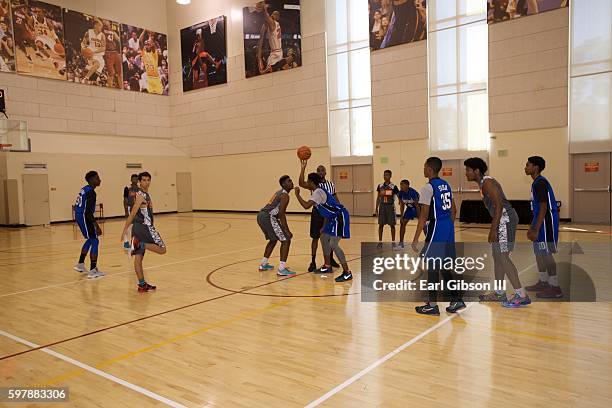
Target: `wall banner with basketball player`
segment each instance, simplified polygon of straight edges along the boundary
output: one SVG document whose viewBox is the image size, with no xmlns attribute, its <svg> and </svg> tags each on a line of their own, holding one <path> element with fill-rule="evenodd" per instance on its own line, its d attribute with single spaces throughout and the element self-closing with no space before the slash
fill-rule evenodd
<svg viewBox="0 0 612 408">
<path fill-rule="evenodd" d="M 15 70 L 14 43 L 11 14 L 10 13 L 10 5 L 9 0 L 0 0 L 0 72 L 14 72 Z"/>
<path fill-rule="evenodd" d="M 167 35 L 145 29 L 121 23 L 121 39 L 123 58 L 123 88 L 127 90 L 157 94 L 169 95 L 169 74 L 167 40 Z"/>
<path fill-rule="evenodd" d="M 181 29 L 181 49 L 183 92 L 215 85 L 227 83 L 227 57 L 226 34 L 226 16 L 220 16 L 213 19 Z"/>
<path fill-rule="evenodd" d="M 248 78 L 272 72 L 296 68 L 302 65 L 301 45 L 300 0 L 265 0 L 243 9 L 243 22 L 245 69 L 246 77 Z"/>
<path fill-rule="evenodd" d="M 64 30 L 61 7 L 35 0 L 11 0 L 12 19 L 15 47 L 16 68 L 18 73 L 40 77 L 55 79 L 66 79 L 66 63 L 64 47 Z"/>
<path fill-rule="evenodd" d="M 569 0 L 487 0 L 487 22 L 491 24 L 514 19 L 566 7 L 569 5 Z"/>
<path fill-rule="evenodd" d="M 122 63 L 120 51 L 120 27 L 119 23 L 79 12 L 65 9 L 63 14 L 65 31 L 66 67 L 67 79 L 72 82 L 82 83 L 108 87 L 121 88 L 123 83 L 122 74 Z"/>
<path fill-rule="evenodd" d="M 426 22 L 427 24 L 426 9 L 426 0 L 407 0 L 403 1 L 381 0 L 369 0 L 369 41 L 371 50 L 376 50 L 402 44 L 425 40 L 427 35 Z"/>
</svg>

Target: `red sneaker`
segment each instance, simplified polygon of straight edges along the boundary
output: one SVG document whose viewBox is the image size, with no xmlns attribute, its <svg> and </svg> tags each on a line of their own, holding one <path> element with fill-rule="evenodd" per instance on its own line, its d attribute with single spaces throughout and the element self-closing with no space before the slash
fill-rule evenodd
<svg viewBox="0 0 612 408">
<path fill-rule="evenodd" d="M 156 289 L 156 286 L 151 285 L 145 282 L 145 283 L 141 285 L 139 283 L 138 288 L 138 292 L 145 292 L 152 291 Z"/>
<path fill-rule="evenodd" d="M 545 290 L 550 286 L 548 282 L 545 282 L 540 280 L 535 284 L 530 286 L 526 286 L 524 290 L 536 292 L 541 292 Z"/>
<path fill-rule="evenodd" d="M 563 294 L 561 289 L 557 286 L 547 285 L 549 286 L 542 291 L 536 293 L 537 298 L 559 298 L 563 297 Z"/>
</svg>

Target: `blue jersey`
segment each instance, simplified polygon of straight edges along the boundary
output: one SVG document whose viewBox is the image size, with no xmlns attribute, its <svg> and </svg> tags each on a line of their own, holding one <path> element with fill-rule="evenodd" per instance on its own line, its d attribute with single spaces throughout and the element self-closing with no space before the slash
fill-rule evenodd
<svg viewBox="0 0 612 408">
<path fill-rule="evenodd" d="M 329 235 L 345 238 L 350 238 L 350 223 L 349 214 L 345 207 L 336 200 L 326 189 L 320 188 L 326 194 L 326 201 L 321 204 L 317 204 L 316 208 L 320 215 L 326 219 L 326 222 L 323 228 L 323 232 Z"/>
<path fill-rule="evenodd" d="M 75 214 L 80 215 L 86 214 L 93 216 L 95 212 L 96 202 L 96 194 L 94 189 L 89 185 L 87 185 L 81 189 L 77 197 L 75 205 Z"/>
<path fill-rule="evenodd" d="M 426 235 L 426 244 L 421 254 L 425 257 L 439 257 L 443 258 L 448 257 L 455 257 L 455 242 L 454 221 L 452 217 L 452 205 L 453 199 L 451 187 L 446 181 L 439 178 L 434 178 L 429 181 L 433 192 L 429 204 L 429 211 L 428 220 L 425 231 Z M 426 199 L 424 196 L 421 200 Z"/>
<path fill-rule="evenodd" d="M 558 240 L 559 220 L 559 214 L 556 199 L 551 185 L 545 177 L 539 175 L 533 182 L 531 188 L 531 208 L 533 213 L 532 226 L 535 226 L 540 210 L 540 203 L 546 203 L 546 213 L 542 224 L 538 232 L 538 237 L 536 242 L 543 243 L 552 243 L 556 244 Z M 550 251 L 555 249 L 545 245 L 541 245 L 541 249 Z"/>
<path fill-rule="evenodd" d="M 432 220 L 451 219 L 452 199 L 453 201 L 452 191 L 450 186 L 446 181 L 439 178 L 435 178 L 430 180 L 429 184 L 432 186 L 433 194 L 430 204 L 428 220 Z"/>
<path fill-rule="evenodd" d="M 406 191 L 400 190 L 398 194 L 399 199 L 405 206 L 405 210 L 403 216 L 406 219 L 414 219 L 417 213 L 416 211 L 416 207 L 418 203 L 419 199 L 419 195 L 417 191 L 411 187 Z"/>
</svg>

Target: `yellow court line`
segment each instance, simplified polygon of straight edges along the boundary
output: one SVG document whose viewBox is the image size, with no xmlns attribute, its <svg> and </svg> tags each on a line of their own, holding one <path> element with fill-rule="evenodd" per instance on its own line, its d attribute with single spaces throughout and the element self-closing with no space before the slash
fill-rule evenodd
<svg viewBox="0 0 612 408">
<path fill-rule="evenodd" d="M 256 309 L 241 313 L 229 318 L 200 328 L 162 341 L 124 354 L 98 363 L 93 367 L 100 369 L 113 364 L 162 347 L 209 331 L 215 329 L 225 327 L 233 323 L 263 314 L 269 311 L 288 304 L 297 299 L 289 299 L 278 302 L 263 308 Z M 40 387 L 50 386 L 84 374 L 87 372 L 79 369 L 70 371 L 62 375 L 54 377 L 46 381 L 33 386 Z"/>
</svg>

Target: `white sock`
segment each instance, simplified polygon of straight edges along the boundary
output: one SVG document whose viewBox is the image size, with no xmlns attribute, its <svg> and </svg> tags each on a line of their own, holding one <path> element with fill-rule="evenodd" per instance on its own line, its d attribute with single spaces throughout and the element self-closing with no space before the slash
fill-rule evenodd
<svg viewBox="0 0 612 408">
<path fill-rule="evenodd" d="M 559 286 L 558 280 L 558 276 L 557 275 L 553 275 L 548 277 L 548 281 L 550 285 L 557 287 Z"/>
<path fill-rule="evenodd" d="M 281 261 L 279 265 L 279 270 L 282 270 L 286 268 L 286 262 L 282 261 Z"/>
<path fill-rule="evenodd" d="M 549 276 L 547 272 L 539 272 L 539 280 L 543 282 L 548 282 Z"/>
<path fill-rule="evenodd" d="M 268 264 L 269 258 L 263 257 L 261 263 L 261 265 L 265 265 Z"/>
<path fill-rule="evenodd" d="M 521 287 L 522 288 L 515 289 L 515 293 L 519 296 L 521 297 L 525 297 L 526 295 L 526 294 L 523 288 Z"/>
</svg>

